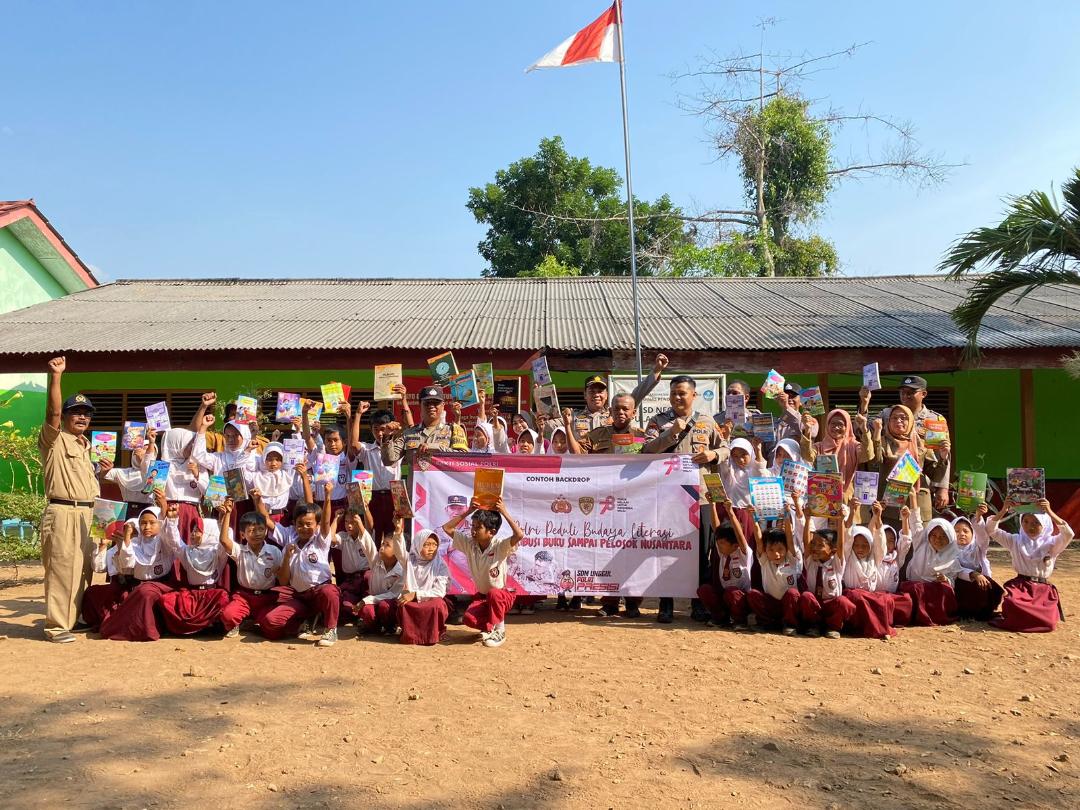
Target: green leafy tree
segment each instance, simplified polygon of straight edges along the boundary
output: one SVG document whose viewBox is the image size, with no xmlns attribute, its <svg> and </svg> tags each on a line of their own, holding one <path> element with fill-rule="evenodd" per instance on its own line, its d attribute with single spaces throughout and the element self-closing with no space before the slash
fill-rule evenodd
<svg viewBox="0 0 1080 810">
<path fill-rule="evenodd" d="M 569 156 L 561 137 L 543 138 L 535 155 L 518 160 L 496 173 L 495 180 L 482 187 L 470 188 L 467 206 L 478 222 L 489 227 L 477 249 L 488 264 L 484 276 L 505 277 L 536 275 L 549 256 L 556 265 L 548 264 L 546 272 L 552 272 L 555 267 L 577 270 L 580 275 L 629 275 L 629 233 L 620 175 L 613 169 L 593 165 L 587 158 Z M 671 249 L 690 242 L 678 210 L 666 195 L 653 202 L 635 200 L 635 235 L 639 249 L 639 273 L 647 275 L 663 269 L 664 260 L 654 258 L 650 246 L 663 245 Z"/>
<path fill-rule="evenodd" d="M 1080 285 L 1080 167 L 1062 186 L 1063 206 L 1054 195 L 1039 191 L 1009 198 L 1004 218 L 998 225 L 974 230 L 956 240 L 939 267 L 954 279 L 978 269 L 990 269 L 987 273 L 977 276 L 964 301 L 953 310 L 953 319 L 968 339 L 970 353 L 978 353 L 977 339 L 980 326 L 988 311 L 1005 295 L 1018 291 L 1021 297 L 1039 287 L 1051 284 Z M 1066 360 L 1066 366 L 1080 372 L 1080 364 L 1075 356 Z"/>
<path fill-rule="evenodd" d="M 520 277 L 552 278 L 563 277 L 576 277 L 581 275 L 580 268 L 567 266 L 563 264 L 551 254 L 546 254 L 538 266 L 531 271 L 520 274 Z"/>
</svg>

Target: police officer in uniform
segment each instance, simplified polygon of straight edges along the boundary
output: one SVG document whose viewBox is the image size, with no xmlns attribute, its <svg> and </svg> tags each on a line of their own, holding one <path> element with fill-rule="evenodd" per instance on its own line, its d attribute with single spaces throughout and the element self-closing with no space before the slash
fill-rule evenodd
<svg viewBox="0 0 1080 810">
<path fill-rule="evenodd" d="M 61 377 L 66 368 L 66 357 L 50 359 L 45 420 L 38 439 L 47 504 L 41 523 L 42 558 L 45 571 L 45 601 L 46 605 L 45 638 L 56 643 L 69 643 L 77 640 L 71 631 L 78 619 L 83 595 L 92 578 L 94 545 L 90 535 L 93 502 L 100 494 L 100 488 L 90 456 L 90 444 L 87 435 L 94 408 L 88 397 L 77 393 L 62 402 Z"/>
<path fill-rule="evenodd" d="M 468 452 L 468 439 L 461 424 L 446 424 L 444 420 L 444 404 L 442 390 L 436 386 L 427 386 L 420 391 L 421 424 L 403 430 L 398 422 L 387 423 L 388 438 L 383 443 L 381 451 L 384 464 L 391 465 L 403 459 L 411 471 L 417 460 L 436 452 Z"/>
<path fill-rule="evenodd" d="M 612 419 L 609 407 L 609 396 L 608 387 L 603 377 L 596 375 L 587 380 L 585 388 L 585 409 L 576 413 L 572 424 L 565 425 L 568 435 L 573 431 L 580 441 L 593 429 L 611 424 Z M 637 385 L 631 394 L 636 404 L 640 403 L 656 386 L 669 363 L 668 357 L 661 353 L 656 356 L 652 372 Z"/>
<path fill-rule="evenodd" d="M 646 441 L 641 451 L 648 454 L 661 453 L 689 454 L 693 462 L 714 472 L 718 463 L 729 456 L 727 441 L 720 434 L 712 416 L 701 412 L 695 407 L 696 393 L 696 382 L 691 376 L 682 375 L 672 378 L 669 399 L 671 407 L 654 416 L 645 429 Z M 711 544 L 711 516 L 705 512 L 707 503 L 702 495 L 699 546 L 699 585 L 708 575 L 708 555 Z M 657 621 L 666 624 L 673 622 L 674 599 L 664 596 L 660 601 Z M 692 618 L 697 621 L 705 621 L 710 617 L 696 597 L 692 602 Z"/>
</svg>

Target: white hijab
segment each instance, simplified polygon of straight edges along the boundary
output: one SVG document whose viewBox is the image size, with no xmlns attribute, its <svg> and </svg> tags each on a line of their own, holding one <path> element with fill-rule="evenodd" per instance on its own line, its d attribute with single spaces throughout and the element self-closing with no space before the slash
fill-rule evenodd
<svg viewBox="0 0 1080 810">
<path fill-rule="evenodd" d="M 406 590 L 412 592 L 433 590 L 437 579 L 450 577 L 446 563 L 438 549 L 434 557 L 430 560 L 423 560 L 420 555 L 420 550 L 428 537 L 435 537 L 437 542 L 439 538 L 435 532 L 429 531 L 419 536 L 419 542 L 414 537 L 412 550 L 408 553 L 406 569 Z"/>
<path fill-rule="evenodd" d="M 248 446 L 252 440 L 251 431 L 248 424 L 233 420 L 227 423 L 227 426 L 231 426 L 237 430 L 241 437 L 240 449 L 235 451 L 230 450 L 226 448 L 217 454 L 221 460 L 225 469 L 235 468 L 241 466 L 243 460 L 246 456 L 248 452 Z"/>
<path fill-rule="evenodd" d="M 533 454 L 543 454 L 543 448 L 537 432 L 531 428 L 527 428 L 515 438 L 515 450 L 517 450 L 518 442 L 523 435 L 528 434 L 532 437 L 534 445 Z"/>
<path fill-rule="evenodd" d="M 142 509 L 136 518 L 132 519 L 137 531 L 131 542 L 131 552 L 137 563 L 143 566 L 150 566 L 160 563 L 164 563 L 168 555 L 160 540 L 160 533 L 151 537 L 143 537 L 138 525 L 140 517 L 148 511 L 160 520 L 160 510 L 155 506 Z"/>
<path fill-rule="evenodd" d="M 251 475 L 250 483 L 252 489 L 257 489 L 263 497 L 277 498 L 287 493 L 291 488 L 295 475 L 290 471 L 286 471 L 283 466 L 275 471 L 270 471 L 265 468 L 266 456 L 275 451 L 284 461 L 285 453 L 283 445 L 277 442 L 271 442 L 266 446 L 261 455 L 259 466 L 256 472 Z"/>
<path fill-rule="evenodd" d="M 975 525 L 971 519 L 966 516 L 959 516 L 951 522 L 955 533 L 956 526 L 962 522 L 967 523 L 971 529 L 972 537 L 972 541 L 964 547 L 957 544 L 958 550 L 957 559 L 964 568 L 973 571 L 982 571 L 982 563 L 979 545 L 976 539 Z"/>
<path fill-rule="evenodd" d="M 1015 537 L 1018 548 L 1028 560 L 1047 556 L 1054 541 L 1055 532 L 1053 523 L 1049 516 L 1043 513 L 1034 513 L 1034 517 L 1040 522 L 1040 532 L 1038 536 L 1031 537 L 1023 527 L 1022 516 L 1021 520 L 1020 533 Z"/>
<path fill-rule="evenodd" d="M 849 531 L 845 540 L 843 581 L 846 588 L 856 588 L 871 591 L 877 590 L 879 575 L 879 568 L 875 558 L 874 550 L 875 540 L 869 529 L 864 526 L 855 526 Z M 870 553 L 865 559 L 861 559 L 853 552 L 853 547 L 856 537 L 864 537 L 870 546 Z"/>
<path fill-rule="evenodd" d="M 224 565 L 225 560 L 218 557 L 220 534 L 219 527 L 216 521 L 202 519 L 202 536 L 198 546 L 188 545 L 185 550 L 190 567 L 198 574 L 204 577 L 216 576 L 217 572 Z"/>
<path fill-rule="evenodd" d="M 560 426 L 552 431 L 549 443 L 550 449 L 550 454 L 564 454 L 570 452 L 568 440 L 567 441 L 567 449 L 561 453 L 560 453 L 554 449 L 554 438 L 556 434 L 562 433 L 566 437 L 566 429 Z"/>
<path fill-rule="evenodd" d="M 786 438 L 778 442 L 772 453 L 770 472 L 771 476 L 780 476 L 782 473 L 783 462 L 778 462 L 776 458 L 777 450 L 783 448 L 789 458 L 798 463 L 802 463 L 801 450 L 798 443 L 794 439 Z"/>
<path fill-rule="evenodd" d="M 947 519 L 935 518 L 930 521 L 914 541 L 914 550 L 907 569 L 907 579 L 913 581 L 934 581 L 938 573 L 944 574 L 951 580 L 955 580 L 956 575 L 961 571 L 961 566 L 958 559 L 959 551 L 953 526 Z M 931 531 L 936 528 L 942 529 L 948 539 L 948 545 L 939 552 L 935 551 L 929 540 Z"/>
<path fill-rule="evenodd" d="M 494 453 L 494 429 L 490 422 L 479 420 L 474 428 L 481 431 L 485 436 L 487 440 L 487 445 L 483 448 L 479 448 L 474 445 L 470 448 L 472 452 L 485 453 L 489 454 Z"/>
<path fill-rule="evenodd" d="M 196 436 L 192 431 L 182 428 L 171 428 L 165 432 L 162 444 L 161 460 L 174 463 L 186 461 L 184 451 Z"/>
</svg>

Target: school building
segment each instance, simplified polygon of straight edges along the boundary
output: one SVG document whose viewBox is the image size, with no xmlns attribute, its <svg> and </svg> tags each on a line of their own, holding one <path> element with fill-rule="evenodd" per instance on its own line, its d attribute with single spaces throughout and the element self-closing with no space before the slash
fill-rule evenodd
<svg viewBox="0 0 1080 810">
<path fill-rule="evenodd" d="M 629 278 L 603 278 L 427 280 L 423 279 L 131 280 L 80 289 L 0 315 L 0 374 L 39 374 L 50 355 L 68 355 L 65 390 L 88 392 L 97 406 L 95 429 L 119 430 L 125 420 L 142 420 L 144 406 L 165 399 L 176 425 L 189 421 L 204 390 L 216 390 L 223 401 L 244 393 L 257 396 L 271 415 L 278 390 L 319 397 L 319 385 L 335 380 L 352 386 L 352 401 L 371 398 L 375 364 L 402 363 L 411 393 L 430 380 L 426 359 L 451 349 L 460 368 L 481 362 L 493 362 L 497 376 L 519 375 L 528 397 L 530 360 L 545 352 L 563 406 L 581 407 L 584 381 L 589 374 L 632 373 L 636 362 Z M 756 389 L 771 368 L 805 386 L 820 385 L 829 407 L 855 408 L 863 364 L 879 362 L 884 390 L 875 393 L 872 410 L 898 401 L 896 386 L 905 373 L 924 375 L 930 386 L 927 404 L 947 417 L 953 432 L 954 470 L 978 470 L 999 480 L 1011 466 L 1044 466 L 1055 503 L 1072 498 L 1080 481 L 1080 422 L 1072 412 L 1080 396 L 1080 382 L 1063 372 L 1060 358 L 1080 345 L 1080 290 L 1063 286 L 1036 290 L 1026 297 L 1009 296 L 989 313 L 979 337 L 983 355 L 976 366 L 963 358 L 964 339 L 948 316 L 969 284 L 937 276 L 810 279 L 641 279 L 641 338 L 646 368 L 659 350 L 672 360 L 667 376 L 681 372 L 744 378 Z M 30 410 L 20 408 L 18 424 L 24 428 L 41 422 L 41 396 Z M 776 411 L 775 403 L 758 396 L 758 406 Z"/>
</svg>

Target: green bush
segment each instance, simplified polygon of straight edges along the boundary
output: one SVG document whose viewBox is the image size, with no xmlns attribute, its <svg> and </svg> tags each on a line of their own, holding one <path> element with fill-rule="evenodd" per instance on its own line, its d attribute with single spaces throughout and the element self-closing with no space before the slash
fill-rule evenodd
<svg viewBox="0 0 1080 810">
<path fill-rule="evenodd" d="M 44 496 L 35 493 L 23 492 L 0 492 L 0 520 L 14 519 L 24 521 L 32 525 L 32 531 L 24 531 L 24 537 L 19 537 L 17 530 L 0 535 L 0 562 L 9 563 L 24 560 L 40 559 L 41 552 L 39 535 L 40 523 L 46 504 Z"/>
</svg>

